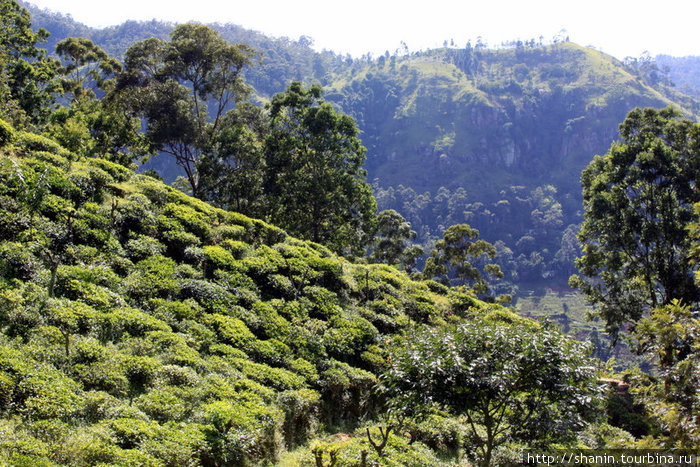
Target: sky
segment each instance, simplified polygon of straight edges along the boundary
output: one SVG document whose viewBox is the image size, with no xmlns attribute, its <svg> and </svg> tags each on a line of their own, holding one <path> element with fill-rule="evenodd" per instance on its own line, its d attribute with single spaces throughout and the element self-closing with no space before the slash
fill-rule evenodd
<svg viewBox="0 0 700 467">
<path fill-rule="evenodd" d="M 198 0 L 185 2 L 176 0 L 126 0 L 110 1 L 80 0 L 27 0 L 39 7 L 70 15 L 78 21 L 94 28 L 115 25 L 128 20 L 160 20 L 176 22 L 232 23 L 276 37 L 298 38 L 303 35 L 311 37 L 317 50 L 325 49 L 357 57 L 369 52 L 375 56 L 386 51 L 394 52 L 404 41 L 410 51 L 442 46 L 445 40 L 453 40 L 456 46 L 464 46 L 469 39 L 474 44 L 479 36 L 489 46 L 497 46 L 504 41 L 538 39 L 541 35 L 546 43 L 565 31 L 564 36 L 581 45 L 594 47 L 621 59 L 628 56 L 639 57 L 647 50 L 651 55 L 666 54 L 675 56 L 700 55 L 700 35 L 698 31 L 700 4 L 697 0 L 577 0 L 424 0 L 419 3 L 391 0 L 353 0 L 341 2 L 330 0 Z"/>
</svg>

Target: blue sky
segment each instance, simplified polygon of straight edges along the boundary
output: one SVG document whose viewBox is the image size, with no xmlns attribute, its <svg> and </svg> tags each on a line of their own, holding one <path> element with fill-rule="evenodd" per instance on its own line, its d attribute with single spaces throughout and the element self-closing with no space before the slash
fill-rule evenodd
<svg viewBox="0 0 700 467">
<path fill-rule="evenodd" d="M 585 1 L 563 0 L 461 0 L 438 0 L 415 3 L 391 0 L 358 0 L 339 2 L 328 0 L 249 0 L 243 1 L 199 0 L 186 2 L 177 0 L 124 0 L 105 2 L 90 0 L 27 0 L 38 6 L 70 15 L 75 19 L 88 25 L 97 27 L 117 24 L 129 19 L 142 20 L 156 19 L 179 22 L 189 21 L 233 23 L 274 36 L 285 36 L 295 39 L 302 35 L 311 36 L 317 49 L 328 49 L 357 56 L 370 52 L 376 55 L 399 48 L 403 40 L 411 50 L 440 46 L 444 40 L 452 39 L 461 47 L 470 39 L 474 42 L 479 36 L 490 45 L 499 45 L 502 41 L 543 37 L 548 42 L 564 29 L 572 40 L 582 45 L 591 45 L 616 57 L 639 56 L 646 50 L 653 55 L 664 53 L 677 56 L 700 55 L 697 24 L 700 13 L 700 2 L 684 0 L 649 1 L 645 0 L 589 0 Z"/>
</svg>

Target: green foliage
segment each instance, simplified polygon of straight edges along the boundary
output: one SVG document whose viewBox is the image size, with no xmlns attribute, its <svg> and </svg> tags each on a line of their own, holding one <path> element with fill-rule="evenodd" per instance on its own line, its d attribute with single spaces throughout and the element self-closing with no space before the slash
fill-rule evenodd
<svg viewBox="0 0 700 467">
<path fill-rule="evenodd" d="M 14 141 L 15 137 L 15 130 L 10 124 L 5 121 L 0 119 L 0 148 L 7 146 Z"/>
<path fill-rule="evenodd" d="M 361 420 L 374 420 L 382 397 L 374 393 L 378 373 L 394 358 L 386 347 L 390 337 L 421 321 L 435 325 L 483 310 L 485 305 L 465 290 L 457 301 L 445 286 L 417 282 L 388 264 L 358 265 L 338 257 L 324 246 L 293 238 L 278 228 L 238 213 L 226 212 L 185 195 L 149 177 L 133 175 L 114 161 L 68 157 L 51 139 L 35 141 L 56 154 L 24 150 L 4 158 L 0 166 L 0 387 L 1 422 L 13 426 L 0 453 L 9 463 L 88 465 L 253 465 L 275 462 L 281 450 L 304 445 L 338 427 L 353 431 Z M 368 459 L 390 465 L 433 463 L 437 456 L 426 447 L 393 433 L 381 459 L 370 452 Z M 450 450 L 449 443 L 427 435 L 436 450 Z M 348 462 L 356 462 L 362 450 L 349 453 Z M 508 314 L 495 304 L 492 313 Z"/>
<path fill-rule="evenodd" d="M 508 440 L 520 440 L 536 444 L 572 440 L 573 434 L 584 426 L 583 418 L 589 415 L 594 394 L 593 364 L 585 355 L 584 345 L 567 338 L 554 330 L 505 324 L 473 321 L 454 328 L 416 330 L 398 344 L 390 366 L 381 379 L 382 391 L 390 401 L 390 410 L 401 416 L 419 416 L 436 403 L 455 414 L 466 417 L 475 455 L 481 465 L 491 465 L 494 449 Z"/>
<path fill-rule="evenodd" d="M 204 420 L 207 424 L 204 429 L 206 444 L 203 460 L 204 465 L 246 465 L 259 460 L 276 458 L 279 449 L 278 428 L 282 418 L 280 411 L 259 402 L 241 402 L 221 400 L 210 403 L 204 407 Z"/>
<path fill-rule="evenodd" d="M 270 216 L 273 221 L 294 235 L 324 244 L 338 252 L 346 251 L 355 252 L 367 241 L 365 237 L 372 229 L 376 212 L 376 205 L 369 186 L 364 180 L 365 172 L 362 166 L 365 160 L 365 150 L 357 136 L 358 131 L 352 118 L 337 112 L 332 106 L 321 99 L 321 88 L 317 85 L 305 90 L 300 82 L 293 82 L 285 92 L 274 96 L 270 105 L 271 131 L 266 141 L 265 152 L 267 168 L 265 185 L 270 201 Z"/>
<path fill-rule="evenodd" d="M 134 116 L 146 119 L 148 140 L 151 147 L 171 155 L 184 170 L 194 196 L 201 196 L 200 164 L 216 143 L 231 137 L 229 132 L 236 132 L 236 118 L 228 118 L 229 109 L 246 98 L 248 90 L 242 79 L 242 72 L 250 64 L 255 52 L 245 44 L 230 45 L 215 31 L 208 26 L 192 24 L 182 24 L 173 29 L 170 42 L 155 38 L 150 38 L 132 45 L 125 54 L 125 71 L 119 75 L 115 95 L 126 102 Z M 223 149 L 221 154 L 211 154 L 225 158 L 229 155 Z M 209 100 L 213 103 L 210 117 Z"/>
<path fill-rule="evenodd" d="M 614 143 L 605 156 L 595 158 L 582 175 L 584 194 L 584 222 L 579 235 L 584 255 L 576 262 L 582 276 L 572 276 L 572 284 L 581 289 L 591 303 L 596 304 L 610 332 L 617 334 L 623 325 L 640 319 L 645 309 L 666 305 L 676 298 L 690 304 L 700 300 L 700 290 L 694 279 L 694 268 L 689 259 L 693 242 L 687 226 L 696 220 L 692 205 L 700 200 L 700 193 L 696 182 L 700 173 L 697 162 L 700 140 L 700 126 L 691 121 L 679 118 L 678 112 L 670 108 L 661 110 L 638 109 L 630 113 L 620 127 L 622 141 Z"/>
<path fill-rule="evenodd" d="M 142 299 L 153 298 L 167 298 L 176 295 L 179 290 L 179 285 L 174 275 L 176 263 L 172 259 L 162 256 L 152 256 L 136 264 L 134 271 L 126 279 L 126 287 L 128 291 L 133 297 Z"/>
<path fill-rule="evenodd" d="M 211 153 L 202 158 L 199 167 L 199 181 L 203 198 L 209 200 L 215 205 L 248 215 L 254 215 L 263 212 L 263 179 L 265 171 L 265 163 L 263 153 L 263 141 L 267 131 L 267 122 L 261 108 L 249 103 L 240 103 L 236 108 L 228 112 L 221 120 L 222 130 L 215 136 Z"/>
<path fill-rule="evenodd" d="M 418 246 L 410 247 L 407 242 L 411 241 L 417 237 L 416 231 L 411 230 L 411 224 L 404 219 L 400 214 L 393 210 L 386 210 L 379 213 L 376 220 L 376 231 L 374 235 L 374 246 L 372 254 L 369 256 L 370 260 L 395 265 L 400 264 L 405 270 L 410 271 L 415 266 L 417 258 L 423 255 L 423 249 Z"/>
<path fill-rule="evenodd" d="M 695 395 L 700 382 L 698 336 L 700 324 L 687 305 L 683 305 L 679 300 L 673 300 L 671 303 L 653 310 L 649 316 L 642 319 L 633 333 L 639 341 L 640 350 L 659 368 L 659 380 L 650 379 L 640 390 L 642 399 L 650 410 L 652 416 L 661 427 L 663 433 L 658 440 L 666 447 L 679 446 L 685 448 L 693 448 L 700 443 L 700 427 L 695 416 L 698 410 L 698 403 Z"/>
<path fill-rule="evenodd" d="M 3 0 L 0 4 L 0 46 L 2 50 L 0 64 L 0 73 L 2 80 L 3 103 L 0 107 L 0 117 L 12 120 L 15 125 L 38 124 L 44 122 L 54 102 L 53 92 L 57 89 L 54 78 L 58 65 L 56 61 L 47 57 L 46 50 L 37 47 L 37 43 L 44 42 L 49 35 L 45 29 L 39 28 L 36 32 L 32 29 L 30 15 L 21 4 L 13 0 Z"/>
<path fill-rule="evenodd" d="M 444 283 L 448 284 L 451 273 L 461 280 L 461 286 L 470 285 L 475 292 L 483 294 L 488 293 L 488 286 L 486 280 L 478 268 L 481 262 L 484 273 L 498 279 L 503 278 L 503 274 L 497 264 L 485 264 L 484 257 L 492 258 L 496 257 L 496 248 L 484 240 L 477 240 L 479 233 L 476 229 L 471 228 L 468 224 L 458 224 L 450 227 L 445 232 L 442 239 L 436 243 L 436 249 L 432 251 L 425 265 L 424 274 L 427 278 L 437 277 Z"/>
<path fill-rule="evenodd" d="M 24 132 L 20 132 L 17 136 L 15 144 L 19 149 L 21 151 L 28 155 L 29 155 L 33 152 L 45 152 L 70 158 L 71 153 L 54 140 L 48 138 L 34 133 Z"/>
<path fill-rule="evenodd" d="M 303 444 L 307 441 L 315 434 L 319 427 L 319 419 L 321 402 L 319 393 L 315 391 L 307 389 L 301 389 L 299 390 L 290 390 L 279 393 L 277 397 L 277 402 L 284 412 L 285 417 L 282 428 L 285 435 L 285 442 L 287 447 L 290 448 Z"/>
<path fill-rule="evenodd" d="M 390 434 L 383 456 L 379 456 L 372 448 L 367 441 L 364 430 L 351 434 L 351 436 L 340 436 L 312 444 L 309 449 L 305 452 L 299 465 L 306 466 L 330 465 L 346 467 L 361 465 L 375 465 L 385 467 L 412 466 L 416 467 L 426 465 L 437 466 L 450 465 L 442 462 L 439 458 L 423 444 L 419 442 L 410 443 L 406 438 Z"/>
</svg>

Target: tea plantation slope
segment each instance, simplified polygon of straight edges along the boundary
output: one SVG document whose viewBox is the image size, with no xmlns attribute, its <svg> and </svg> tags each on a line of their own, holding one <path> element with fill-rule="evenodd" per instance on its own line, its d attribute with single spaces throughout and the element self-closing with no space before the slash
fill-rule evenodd
<svg viewBox="0 0 700 467">
<path fill-rule="evenodd" d="M 419 323 L 434 325 L 459 321 L 464 315 L 492 308 L 517 320 L 511 313 L 431 282 L 416 282 L 389 266 L 352 264 L 318 244 L 300 241 L 268 223 L 211 207 L 153 179 L 99 158 L 79 159 L 48 138 L 14 130 L 3 123 L 0 158 L 0 428 L 3 434 L 0 459 L 12 465 L 250 465 L 272 461 L 285 449 L 291 449 L 324 432 L 353 429 L 361 419 L 371 419 L 376 411 L 372 390 L 386 362 L 390 338 Z M 419 443 L 410 446 L 402 441 L 404 455 L 430 463 L 434 454 Z"/>
</svg>

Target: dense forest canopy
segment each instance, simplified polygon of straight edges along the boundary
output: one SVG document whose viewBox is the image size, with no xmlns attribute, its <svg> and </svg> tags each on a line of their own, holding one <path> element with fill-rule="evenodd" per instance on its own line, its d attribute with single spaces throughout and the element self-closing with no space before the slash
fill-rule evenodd
<svg viewBox="0 0 700 467">
<path fill-rule="evenodd" d="M 692 120 L 700 104 L 674 87 L 669 72 L 647 57 L 623 62 L 568 42 L 519 42 L 495 51 L 478 44 L 357 59 L 312 51 L 307 40 L 270 39 L 234 26 L 134 22 L 103 30 L 88 29 L 67 18 L 34 10 L 34 18 L 15 0 L 0 0 L 0 461 L 12 465 L 284 466 L 506 465 L 521 461 L 525 453 L 551 449 L 697 449 L 700 445 L 698 312 L 700 299 L 700 125 Z M 614 337 L 624 336 L 644 371 L 597 360 L 601 349 L 566 334 L 551 323 L 523 317 L 507 306 L 519 284 L 558 284 L 578 270 L 571 280 L 595 306 L 591 312 Z"/>
</svg>

